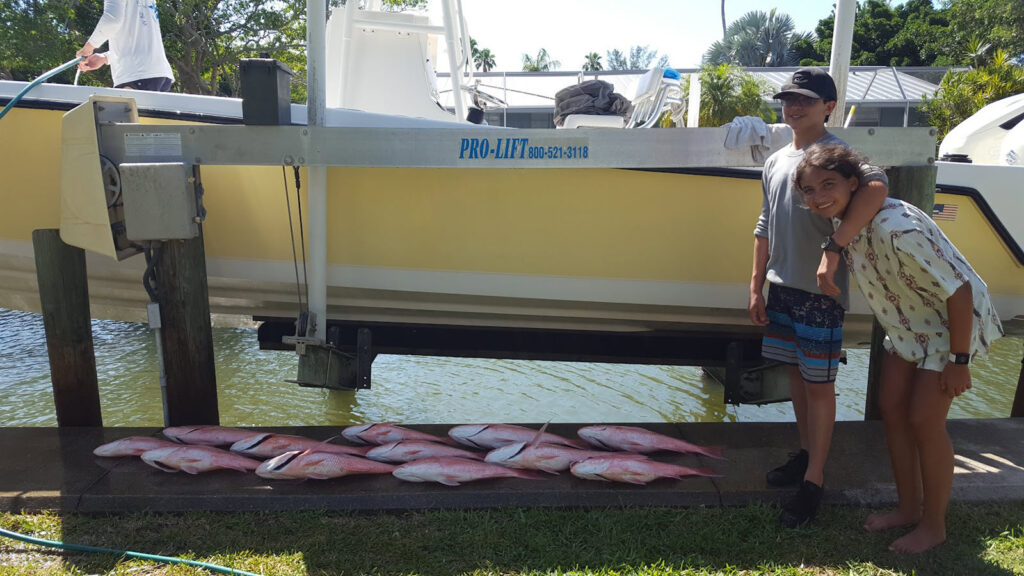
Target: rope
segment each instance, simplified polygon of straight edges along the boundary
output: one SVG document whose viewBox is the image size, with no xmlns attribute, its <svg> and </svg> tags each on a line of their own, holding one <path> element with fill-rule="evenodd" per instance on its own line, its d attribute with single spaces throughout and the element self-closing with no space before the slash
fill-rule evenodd
<svg viewBox="0 0 1024 576">
<path fill-rule="evenodd" d="M 179 558 L 154 555 L 136 552 L 73 544 L 69 544 L 58 541 L 40 539 L 4 529 L 0 529 L 0 535 L 9 538 L 32 544 L 57 548 L 70 551 L 114 554 L 122 557 L 135 558 L 171 564 L 179 564 L 202 568 L 217 573 L 242 576 L 262 576 L 258 574 L 203 562 Z"/>
<path fill-rule="evenodd" d="M 77 65 L 77 63 L 85 58 L 77 57 L 51 70 L 44 73 L 31 82 L 14 97 L 0 112 L 0 119 L 2 119 L 31 89 L 53 76 L 73 66 Z"/>
</svg>

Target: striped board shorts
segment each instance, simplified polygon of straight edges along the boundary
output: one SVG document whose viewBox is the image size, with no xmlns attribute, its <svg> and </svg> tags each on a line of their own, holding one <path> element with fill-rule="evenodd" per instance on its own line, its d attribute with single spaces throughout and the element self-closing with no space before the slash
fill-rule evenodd
<svg viewBox="0 0 1024 576">
<path fill-rule="evenodd" d="M 761 354 L 767 359 L 798 366 L 803 379 L 809 383 L 831 383 L 835 381 L 842 349 L 842 328 L 845 312 L 841 305 L 831 297 L 784 286 L 770 285 L 766 308 L 769 322 L 764 331 Z"/>
</svg>

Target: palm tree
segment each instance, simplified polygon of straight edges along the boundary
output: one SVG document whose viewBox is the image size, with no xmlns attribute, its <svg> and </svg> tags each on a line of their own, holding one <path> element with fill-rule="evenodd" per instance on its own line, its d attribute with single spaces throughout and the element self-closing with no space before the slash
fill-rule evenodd
<svg viewBox="0 0 1024 576">
<path fill-rule="evenodd" d="M 793 46 L 798 40 L 810 38 L 810 33 L 795 33 L 795 23 L 791 16 L 772 9 L 769 13 L 758 11 L 750 11 L 728 26 L 725 38 L 721 41 L 716 41 L 704 55 L 703 59 L 704 63 L 714 65 L 726 63 L 749 67 L 782 66 L 789 66 L 797 64 L 793 51 Z"/>
<path fill-rule="evenodd" d="M 582 70 L 587 71 L 599 71 L 603 69 L 601 62 L 600 63 L 601 57 L 597 52 L 591 52 L 585 56 L 585 62 L 582 67 Z"/>
<path fill-rule="evenodd" d="M 560 62 L 556 60 L 551 60 L 549 55 L 545 48 L 541 48 L 537 54 L 536 58 L 532 58 L 527 54 L 523 54 L 523 71 L 536 72 L 548 71 L 556 69 L 560 66 Z"/>
<path fill-rule="evenodd" d="M 474 57 L 474 61 L 477 69 L 481 70 L 484 72 L 488 72 L 494 68 L 495 64 L 494 56 L 489 49 L 485 48 L 477 51 L 476 55 Z"/>
<path fill-rule="evenodd" d="M 987 59 L 987 53 L 992 46 L 977 36 L 973 36 L 967 41 L 966 54 L 967 58 L 971 60 L 971 63 L 974 68 L 979 68 L 985 64 Z"/>
<path fill-rule="evenodd" d="M 727 37 L 726 32 L 727 28 L 726 25 L 725 2 L 725 0 L 721 0 L 721 16 L 723 35 L 723 41 Z"/>
<path fill-rule="evenodd" d="M 699 74 L 701 86 L 699 126 L 716 127 L 731 121 L 735 116 L 758 116 L 769 123 L 775 122 L 776 114 L 764 99 L 774 91 L 765 82 L 733 65 L 724 64 L 720 65 L 703 65 Z M 690 78 L 684 81 L 684 92 L 687 91 Z"/>
</svg>

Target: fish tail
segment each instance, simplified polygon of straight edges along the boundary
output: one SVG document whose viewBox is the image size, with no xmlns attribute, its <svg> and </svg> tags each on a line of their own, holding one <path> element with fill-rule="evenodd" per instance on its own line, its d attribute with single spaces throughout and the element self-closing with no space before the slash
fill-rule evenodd
<svg viewBox="0 0 1024 576">
<path fill-rule="evenodd" d="M 722 475 L 715 472 L 712 468 L 708 467 L 703 467 L 699 468 L 691 468 L 689 472 L 683 473 L 679 476 L 691 476 L 714 477 L 721 477 Z"/>
<path fill-rule="evenodd" d="M 722 460 L 726 460 L 723 454 L 724 446 L 706 446 L 699 448 L 701 449 L 697 452 L 708 457 Z"/>
</svg>

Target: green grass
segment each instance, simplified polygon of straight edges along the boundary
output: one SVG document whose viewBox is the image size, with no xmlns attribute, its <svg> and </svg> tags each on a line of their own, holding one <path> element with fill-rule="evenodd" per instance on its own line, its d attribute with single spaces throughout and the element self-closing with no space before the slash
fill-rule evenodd
<svg viewBox="0 0 1024 576">
<path fill-rule="evenodd" d="M 951 506 L 947 543 L 918 557 L 889 553 L 886 546 L 904 531 L 868 534 L 860 528 L 867 510 L 849 507 L 826 507 L 812 526 L 794 531 L 780 527 L 773 507 L 686 509 L 607 509 L 597 510 L 507 509 L 366 515 L 334 512 L 142 514 L 103 516 L 43 514 L 1 514 L 0 527 L 50 540 L 192 559 L 267 575 L 492 576 L 578 575 L 623 576 L 769 575 L 777 576 L 862 575 L 1024 575 L 1024 502 Z M 165 575 L 208 574 L 200 569 L 120 559 L 111 555 L 81 555 L 0 539 L 0 576 Z"/>
</svg>

